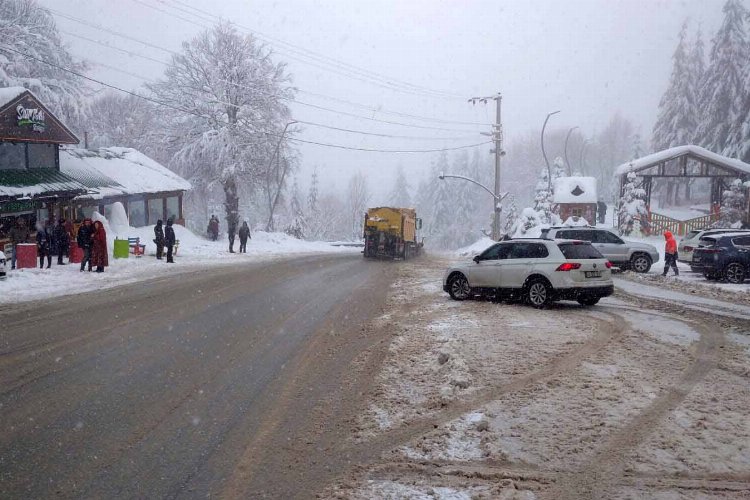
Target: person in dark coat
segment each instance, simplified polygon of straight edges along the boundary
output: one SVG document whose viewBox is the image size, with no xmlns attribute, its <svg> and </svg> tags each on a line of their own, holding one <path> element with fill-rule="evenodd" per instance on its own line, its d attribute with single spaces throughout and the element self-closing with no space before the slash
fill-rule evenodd
<svg viewBox="0 0 750 500">
<path fill-rule="evenodd" d="M 54 228 L 52 234 L 53 247 L 58 256 L 57 265 L 64 265 L 63 256 L 67 254 L 70 242 L 69 241 L 69 236 L 65 225 L 67 220 L 63 219 L 60 219 Z"/>
<path fill-rule="evenodd" d="M 101 221 L 96 221 L 93 225 L 92 241 L 90 262 L 90 266 L 96 266 L 96 272 L 101 273 L 108 264 L 108 256 L 106 236 L 106 232 Z"/>
<path fill-rule="evenodd" d="M 40 269 L 44 267 L 44 261 L 46 256 L 48 270 L 51 266 L 51 236 L 47 228 L 47 223 L 39 224 L 36 236 L 37 247 L 40 265 Z"/>
<path fill-rule="evenodd" d="M 77 245 L 83 252 L 83 257 L 81 264 L 80 271 L 83 272 L 85 268 L 86 264 L 88 264 L 88 271 L 92 271 L 91 255 L 92 243 L 92 238 L 94 229 L 92 226 L 92 220 L 89 218 L 85 218 L 78 231 L 77 238 Z"/>
<path fill-rule="evenodd" d="M 12 247 L 11 269 L 16 269 L 17 251 L 17 245 L 21 243 L 26 243 L 29 237 L 29 233 L 26 227 L 26 221 L 20 217 L 16 221 L 14 227 L 10 229 L 9 236 Z"/>
<path fill-rule="evenodd" d="M 162 220 L 158 220 L 154 228 L 155 237 L 154 242 L 156 245 L 156 257 L 158 260 L 162 260 L 164 247 L 165 243 L 165 238 Z"/>
<path fill-rule="evenodd" d="M 167 219 L 167 225 L 165 231 L 165 242 L 167 249 L 167 263 L 174 263 L 173 256 L 173 249 L 176 239 L 174 230 L 172 226 L 173 224 L 172 219 Z"/>
<path fill-rule="evenodd" d="M 250 237 L 250 228 L 246 219 L 243 224 L 239 230 L 240 246 L 240 253 L 246 253 L 247 242 Z"/>
<path fill-rule="evenodd" d="M 229 251 L 230 253 L 234 253 L 233 246 L 234 246 L 236 231 L 236 223 L 233 221 L 229 221 L 228 224 L 228 233 L 229 247 Z"/>
<path fill-rule="evenodd" d="M 219 222 L 218 218 L 214 215 L 212 215 L 209 222 L 208 227 L 208 234 L 212 241 L 217 241 L 219 234 Z"/>
</svg>

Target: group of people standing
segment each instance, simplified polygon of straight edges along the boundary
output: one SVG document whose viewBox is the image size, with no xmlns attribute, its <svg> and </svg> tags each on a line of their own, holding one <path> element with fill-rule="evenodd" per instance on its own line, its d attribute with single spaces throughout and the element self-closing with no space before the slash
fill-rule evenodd
<svg viewBox="0 0 750 500">
<path fill-rule="evenodd" d="M 11 269 L 15 269 L 17 261 L 17 245 L 36 242 L 40 268 L 44 268 L 45 259 L 47 264 L 47 268 L 51 267 L 52 256 L 57 255 L 57 265 L 64 265 L 63 257 L 69 255 L 70 240 L 74 229 L 72 223 L 61 217 L 57 222 L 52 219 L 37 224 L 35 237 L 32 241 L 30 229 L 27 225 L 25 219 L 19 217 L 8 234 L 12 246 Z"/>
<path fill-rule="evenodd" d="M 229 252 L 234 253 L 235 234 L 238 234 L 240 241 L 240 246 L 239 253 L 247 253 L 247 243 L 250 238 L 251 240 L 250 229 L 248 225 L 248 221 L 244 220 L 242 225 L 238 231 L 235 223 L 230 223 L 228 227 Z M 217 241 L 220 230 L 219 229 L 219 219 L 215 215 L 211 215 L 207 229 L 207 236 L 213 241 Z"/>
<path fill-rule="evenodd" d="M 80 271 L 82 272 L 87 268 L 89 272 L 96 266 L 96 272 L 101 273 L 108 264 L 108 258 L 106 234 L 103 224 L 99 221 L 94 222 L 89 218 L 85 218 L 78 231 L 77 238 L 77 245 L 83 252 L 83 258 L 81 262 Z"/>
<path fill-rule="evenodd" d="M 173 256 L 173 249 L 176 241 L 175 234 L 173 227 L 173 223 L 172 219 L 167 219 L 166 230 L 163 226 L 163 220 L 158 220 L 154 228 L 155 237 L 154 242 L 156 246 L 156 257 L 159 261 L 163 259 L 164 247 L 166 247 L 167 251 L 166 253 L 167 263 L 174 263 Z"/>
</svg>

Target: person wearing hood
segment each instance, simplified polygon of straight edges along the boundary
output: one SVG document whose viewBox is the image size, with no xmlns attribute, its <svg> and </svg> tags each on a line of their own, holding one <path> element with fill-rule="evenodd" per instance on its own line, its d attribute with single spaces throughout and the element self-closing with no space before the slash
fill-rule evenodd
<svg viewBox="0 0 750 500">
<path fill-rule="evenodd" d="M 173 249 L 176 239 L 174 230 L 172 226 L 173 224 L 172 219 L 167 219 L 167 225 L 165 231 L 165 242 L 167 249 L 167 263 L 174 263 L 173 256 Z"/>
<path fill-rule="evenodd" d="M 51 236 L 47 226 L 47 222 L 37 224 L 36 240 L 40 265 L 40 269 L 44 268 L 44 260 L 47 259 L 47 268 L 51 268 Z"/>
<path fill-rule="evenodd" d="M 81 263 L 80 271 L 83 272 L 88 263 L 88 271 L 92 270 L 91 258 L 92 238 L 94 230 L 92 226 L 92 220 L 89 218 L 85 218 L 78 231 L 77 238 L 77 244 L 79 248 L 83 250 L 83 256 Z"/>
<path fill-rule="evenodd" d="M 92 243 L 90 263 L 90 266 L 96 266 L 96 272 L 100 273 L 104 272 L 104 268 L 108 265 L 108 256 L 106 234 L 104 227 L 101 221 L 97 220 L 93 226 Z"/>
<path fill-rule="evenodd" d="M 670 231 L 665 231 L 664 236 L 666 241 L 665 246 L 665 264 L 662 276 L 667 276 L 670 265 L 674 271 L 675 276 L 679 276 L 679 271 L 677 267 L 678 252 L 677 251 L 677 243 Z"/>
<path fill-rule="evenodd" d="M 158 219 L 156 224 L 154 228 L 155 237 L 154 242 L 156 246 L 156 257 L 158 260 L 162 260 L 165 243 L 165 238 L 162 219 Z"/>
<path fill-rule="evenodd" d="M 52 232 L 52 240 L 58 257 L 57 262 L 58 265 L 64 265 L 63 257 L 67 252 L 69 245 L 69 236 L 66 227 L 66 220 L 62 218 L 59 219 Z"/>
<path fill-rule="evenodd" d="M 247 242 L 250 237 L 250 229 L 248 225 L 248 221 L 244 219 L 243 224 L 240 228 L 238 233 L 240 240 L 240 253 L 246 253 Z"/>
</svg>

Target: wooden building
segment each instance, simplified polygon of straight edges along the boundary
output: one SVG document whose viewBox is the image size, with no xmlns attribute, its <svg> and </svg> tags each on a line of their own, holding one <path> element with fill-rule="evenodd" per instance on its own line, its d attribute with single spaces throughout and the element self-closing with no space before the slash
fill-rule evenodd
<svg viewBox="0 0 750 500">
<path fill-rule="evenodd" d="M 563 222 L 567 221 L 570 217 L 577 218 L 583 218 L 592 226 L 596 225 L 597 205 L 597 182 L 595 177 L 561 177 L 554 180 L 554 192 L 553 201 L 558 207 L 559 215 Z"/>
</svg>

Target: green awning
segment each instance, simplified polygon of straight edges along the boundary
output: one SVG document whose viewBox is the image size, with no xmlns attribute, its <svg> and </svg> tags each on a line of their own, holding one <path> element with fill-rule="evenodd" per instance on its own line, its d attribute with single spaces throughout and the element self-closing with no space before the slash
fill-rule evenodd
<svg viewBox="0 0 750 500">
<path fill-rule="evenodd" d="M 0 198 L 39 197 L 39 196 L 67 194 L 74 196 L 82 194 L 87 192 L 87 187 L 72 177 L 54 169 L 0 169 Z"/>
</svg>

